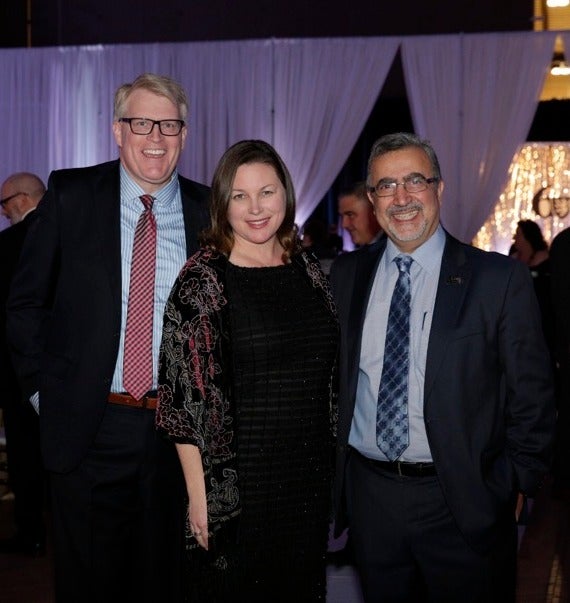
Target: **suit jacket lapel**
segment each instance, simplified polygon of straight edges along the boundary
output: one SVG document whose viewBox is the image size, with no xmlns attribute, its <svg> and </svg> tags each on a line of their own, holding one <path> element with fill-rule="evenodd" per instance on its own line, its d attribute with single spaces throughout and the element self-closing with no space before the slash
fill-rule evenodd
<svg viewBox="0 0 570 603">
<path fill-rule="evenodd" d="M 201 228 L 205 226 L 203 217 L 200 213 L 200 206 L 193 197 L 191 187 L 191 183 L 185 179 L 179 177 L 180 188 L 186 240 L 186 254 L 189 258 L 199 248 L 198 235 Z"/>
<path fill-rule="evenodd" d="M 443 255 L 433 317 L 431 327 L 427 354 L 424 393 L 424 400 L 427 404 L 435 379 L 441 367 L 451 330 L 457 322 L 459 313 L 465 301 L 471 276 L 471 270 L 460 242 L 448 235 Z"/>
<path fill-rule="evenodd" d="M 386 246 L 386 237 L 362 250 L 355 270 L 353 292 L 351 299 L 348 322 L 347 345 L 349 352 L 349 358 L 353 358 L 350 379 L 350 390 L 353 394 L 352 399 L 353 404 L 356 391 L 356 382 L 358 374 L 363 328 L 368 302 L 378 265 Z"/>
<path fill-rule="evenodd" d="M 94 184 L 95 223 L 94 228 L 95 235 L 99 241 L 102 257 L 109 279 L 113 306 L 119 309 L 117 313 L 120 318 L 121 306 L 121 241 L 120 218 L 120 188 L 119 161 L 108 164 L 103 164 L 101 173 Z"/>
</svg>

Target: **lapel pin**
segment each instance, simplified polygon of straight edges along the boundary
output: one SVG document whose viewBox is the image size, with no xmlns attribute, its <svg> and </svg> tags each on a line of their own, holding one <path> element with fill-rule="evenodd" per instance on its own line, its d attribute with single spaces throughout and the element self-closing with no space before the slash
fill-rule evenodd
<svg viewBox="0 0 570 603">
<path fill-rule="evenodd" d="M 456 285 L 461 285 L 463 282 L 463 278 L 459 276 L 449 276 L 447 280 L 447 284 Z"/>
</svg>

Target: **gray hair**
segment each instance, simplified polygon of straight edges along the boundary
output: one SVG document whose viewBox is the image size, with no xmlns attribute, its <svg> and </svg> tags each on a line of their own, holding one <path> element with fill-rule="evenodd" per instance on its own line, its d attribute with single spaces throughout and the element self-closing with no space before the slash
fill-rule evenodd
<svg viewBox="0 0 570 603">
<path fill-rule="evenodd" d="M 387 134 L 376 140 L 372 147 L 369 158 L 367 168 L 368 180 L 370 180 L 370 174 L 373 161 L 377 158 L 387 153 L 411 147 L 419 148 L 425 152 L 431 164 L 433 172 L 433 177 L 441 181 L 441 170 L 437 156 L 429 141 L 420 138 L 415 134 L 403 132 L 396 132 L 398 133 Z"/>
</svg>

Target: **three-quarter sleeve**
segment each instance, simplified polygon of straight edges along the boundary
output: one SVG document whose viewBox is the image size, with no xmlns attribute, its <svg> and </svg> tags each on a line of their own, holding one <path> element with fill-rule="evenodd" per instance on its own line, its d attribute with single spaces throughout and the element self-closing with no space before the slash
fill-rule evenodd
<svg viewBox="0 0 570 603">
<path fill-rule="evenodd" d="M 235 468 L 235 421 L 231 393 L 231 361 L 229 351 L 229 333 L 228 302 L 225 296 L 224 285 L 226 258 L 210 250 L 202 250 L 190 258 L 183 268 L 174 285 L 165 308 L 162 340 L 159 358 L 158 404 L 156 422 L 158 431 L 176 443 L 193 444 L 200 449 L 204 471 L 210 521 L 222 521 L 240 512 L 237 488 L 237 472 Z"/>
</svg>

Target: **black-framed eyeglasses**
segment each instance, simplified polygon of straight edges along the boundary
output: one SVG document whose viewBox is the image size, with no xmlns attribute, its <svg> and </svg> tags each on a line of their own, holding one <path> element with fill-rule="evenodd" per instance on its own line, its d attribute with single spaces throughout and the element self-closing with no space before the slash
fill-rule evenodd
<svg viewBox="0 0 570 603">
<path fill-rule="evenodd" d="M 159 120 L 153 120 L 148 118 L 136 117 L 126 118 L 128 117 L 118 118 L 118 121 L 128 123 L 133 134 L 140 135 L 149 135 L 152 131 L 155 125 L 158 125 L 161 134 L 165 136 L 178 136 L 186 123 L 182 120 L 175 119 Z"/>
<path fill-rule="evenodd" d="M 0 206 L 3 207 L 11 200 L 20 195 L 28 195 L 28 193 L 24 192 L 17 192 L 3 199 L 0 199 Z"/>
<path fill-rule="evenodd" d="M 397 187 L 401 185 L 409 193 L 418 193 L 427 189 L 430 184 L 439 181 L 439 178 L 433 177 L 427 178 L 420 174 L 415 174 L 404 178 L 402 182 L 397 182 L 396 180 L 382 179 L 374 186 L 368 188 L 369 192 L 376 195 L 378 197 L 390 197 L 396 195 Z"/>
</svg>

